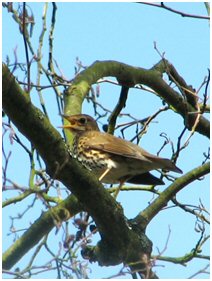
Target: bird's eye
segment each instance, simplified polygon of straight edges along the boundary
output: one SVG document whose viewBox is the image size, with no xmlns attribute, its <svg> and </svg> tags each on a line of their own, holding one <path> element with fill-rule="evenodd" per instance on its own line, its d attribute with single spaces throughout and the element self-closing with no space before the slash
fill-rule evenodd
<svg viewBox="0 0 212 281">
<path fill-rule="evenodd" d="M 84 119 L 83 117 L 79 119 L 80 124 L 84 125 L 84 123 L 85 125 L 87 121 L 85 117 Z"/>
</svg>

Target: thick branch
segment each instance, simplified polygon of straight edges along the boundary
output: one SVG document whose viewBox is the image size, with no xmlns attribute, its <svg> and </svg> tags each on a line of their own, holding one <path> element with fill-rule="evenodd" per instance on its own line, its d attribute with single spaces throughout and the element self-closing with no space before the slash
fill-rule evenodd
<svg viewBox="0 0 212 281">
<path fill-rule="evenodd" d="M 109 76 L 116 77 L 119 83 L 127 87 L 132 87 L 138 84 L 143 84 L 154 90 L 165 102 L 169 104 L 172 109 L 183 117 L 185 125 L 191 131 L 197 117 L 196 109 L 177 92 L 170 87 L 162 78 L 162 73 L 156 69 L 147 70 L 139 67 L 134 67 L 115 61 L 97 61 L 82 72 L 74 79 L 73 83 L 65 94 L 66 99 L 65 108 L 65 113 L 70 114 L 79 113 L 81 108 L 81 105 L 91 86 L 96 83 L 100 79 Z M 210 124 L 208 120 L 202 116 L 201 116 L 198 124 L 196 128 L 196 131 L 210 138 Z M 72 109 L 71 110 L 73 104 L 79 104 Z"/>
</svg>

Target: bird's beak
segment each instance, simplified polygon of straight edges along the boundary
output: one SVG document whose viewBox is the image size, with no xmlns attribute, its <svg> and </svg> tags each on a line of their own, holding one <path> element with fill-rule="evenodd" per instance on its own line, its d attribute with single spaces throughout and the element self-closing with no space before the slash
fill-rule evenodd
<svg viewBox="0 0 212 281">
<path fill-rule="evenodd" d="M 62 126 L 58 126 L 58 128 L 69 129 L 74 129 L 74 128 L 76 125 L 76 121 L 73 120 L 73 118 L 71 118 L 71 116 L 63 114 L 60 115 L 70 123 L 67 124 Z"/>
<path fill-rule="evenodd" d="M 61 116 L 69 122 L 69 123 L 62 126 L 59 126 L 59 128 L 67 129 L 72 130 L 83 130 L 80 128 L 79 127 L 78 123 L 76 119 L 69 115 L 61 114 Z"/>
<path fill-rule="evenodd" d="M 73 129 L 73 126 L 69 124 L 61 126 L 58 126 L 58 128 L 69 129 Z"/>
</svg>

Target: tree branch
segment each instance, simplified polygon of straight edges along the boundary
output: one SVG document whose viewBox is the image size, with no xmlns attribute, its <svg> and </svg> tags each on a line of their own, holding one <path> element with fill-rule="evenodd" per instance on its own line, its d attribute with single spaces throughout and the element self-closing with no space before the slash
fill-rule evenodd
<svg viewBox="0 0 212 281">
<path fill-rule="evenodd" d="M 156 216 L 161 209 L 167 205 L 168 201 L 169 201 L 181 190 L 190 183 L 205 175 L 209 173 L 210 169 L 210 162 L 208 162 L 192 170 L 181 177 L 177 179 L 168 187 L 162 192 L 160 194 L 148 207 L 137 215 L 132 221 L 134 223 L 138 225 L 141 224 L 143 228 L 147 228 L 146 227 L 151 220 Z"/>
<path fill-rule="evenodd" d="M 121 111 L 126 105 L 126 103 L 128 95 L 129 88 L 124 86 L 123 86 L 121 90 L 121 91 L 118 103 L 117 104 L 110 116 L 109 119 L 108 129 L 108 133 L 113 134 L 114 134 L 115 127 L 117 118 Z"/>
<path fill-rule="evenodd" d="M 181 15 L 182 17 L 186 17 L 200 19 L 205 19 L 210 20 L 210 16 L 206 16 L 191 14 L 182 12 L 167 6 L 167 5 L 164 4 L 164 2 L 160 2 L 162 3 L 160 4 L 145 2 L 138 2 L 138 4 L 150 5 L 155 7 L 162 8 L 171 12 L 174 13 Z M 208 11 L 208 8 L 207 9 Z"/>
<path fill-rule="evenodd" d="M 94 84 L 101 78 L 109 76 L 115 77 L 121 85 L 128 87 L 132 87 L 138 84 L 143 84 L 154 90 L 165 102 L 169 104 L 172 109 L 183 117 L 185 125 L 191 131 L 198 115 L 196 108 L 177 92 L 170 87 L 162 78 L 162 74 L 164 71 L 164 67 L 162 70 L 158 68 L 156 69 L 151 69 L 147 70 L 139 67 L 134 67 L 115 61 L 97 61 L 77 75 L 72 84 L 65 93 L 65 114 L 75 114 L 81 112 L 81 106 L 84 99 L 93 84 Z M 196 131 L 210 138 L 210 122 L 202 116 L 200 116 L 198 123 L 196 127 Z"/>
<path fill-rule="evenodd" d="M 38 242 L 42 239 L 44 235 L 48 234 L 55 226 L 60 225 L 61 222 L 68 219 L 73 216 L 80 211 L 81 211 L 82 207 L 78 202 L 75 196 L 71 195 L 62 202 L 41 215 L 19 239 L 15 241 L 13 245 L 3 253 L 2 260 L 2 267 L 5 269 L 10 269 L 14 265 L 33 247 L 38 244 Z"/>
</svg>

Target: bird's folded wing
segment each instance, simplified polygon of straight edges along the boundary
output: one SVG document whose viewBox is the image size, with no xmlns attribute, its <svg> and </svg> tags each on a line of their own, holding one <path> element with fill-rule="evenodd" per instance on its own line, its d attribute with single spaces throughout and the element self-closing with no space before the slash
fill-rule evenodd
<svg viewBox="0 0 212 281">
<path fill-rule="evenodd" d="M 116 137 L 108 134 L 102 133 L 99 132 L 98 135 L 93 136 L 89 136 L 84 144 L 88 149 L 92 149 L 104 152 L 113 154 L 114 155 L 120 155 L 120 156 L 133 158 L 141 161 L 157 163 L 156 167 L 173 171 L 180 173 L 182 173 L 182 172 L 171 160 L 164 158 L 159 157 L 149 153 L 143 149 L 136 145 L 130 142 Z"/>
<path fill-rule="evenodd" d="M 143 150 L 138 150 L 138 146 L 130 142 L 116 137 L 108 134 L 100 133 L 99 132 L 98 136 L 93 137 L 89 137 L 84 144 L 88 149 L 92 149 L 104 152 L 110 153 L 115 155 L 119 155 L 125 157 L 129 157 L 141 160 L 146 156 L 145 153 L 149 154 L 147 153 L 149 152 L 144 151 L 144 157 L 142 154 Z"/>
</svg>

